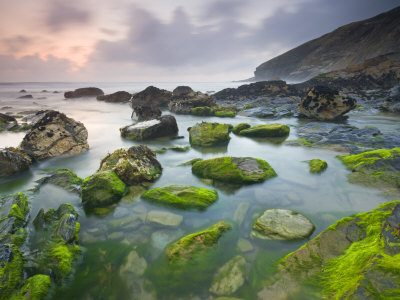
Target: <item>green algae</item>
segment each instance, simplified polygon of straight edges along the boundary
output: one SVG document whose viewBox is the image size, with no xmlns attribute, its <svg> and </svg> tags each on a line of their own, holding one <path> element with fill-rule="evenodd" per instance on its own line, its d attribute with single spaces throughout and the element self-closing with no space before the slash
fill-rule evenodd
<svg viewBox="0 0 400 300">
<path fill-rule="evenodd" d="M 254 137 L 283 137 L 288 136 L 290 131 L 290 127 L 287 125 L 278 124 L 274 123 L 274 124 L 257 125 L 246 129 L 240 130 L 238 134 L 243 136 Z"/>
<path fill-rule="evenodd" d="M 49 291 L 52 284 L 49 276 L 40 274 L 39 275 L 35 275 L 27 279 L 21 289 L 15 294 L 11 298 L 11 300 L 40 300 L 45 299 Z"/>
<path fill-rule="evenodd" d="M 240 130 L 241 131 L 245 129 L 247 129 L 251 127 L 252 126 L 247 123 L 241 123 L 237 125 L 232 129 L 232 132 L 236 134 L 240 134 Z"/>
<path fill-rule="evenodd" d="M 198 123 L 194 126 L 189 129 L 189 141 L 192 146 L 209 147 L 217 145 L 223 145 L 228 143 L 230 139 L 229 135 L 232 125 L 228 124 L 211 123 L 205 122 L 201 122 L 203 123 Z"/>
<path fill-rule="evenodd" d="M 54 171 L 48 176 L 42 178 L 37 181 L 38 186 L 34 188 L 34 191 L 38 190 L 43 185 L 49 183 L 61 187 L 70 192 L 80 192 L 80 188 L 83 183 L 83 178 L 78 177 L 76 173 L 68 169 L 62 168 L 64 169 L 58 169 Z"/>
<path fill-rule="evenodd" d="M 320 173 L 324 171 L 325 171 L 328 166 L 327 162 L 319 159 L 313 159 L 309 161 L 309 166 L 311 174 L 312 173 Z"/>
<path fill-rule="evenodd" d="M 191 109 L 191 113 L 192 115 L 203 116 L 207 116 L 226 117 L 235 117 L 236 115 L 236 110 L 234 107 L 228 106 L 216 106 L 210 107 L 204 106 L 206 107 L 196 107 Z"/>
<path fill-rule="evenodd" d="M 217 200 L 218 196 L 216 191 L 205 188 L 189 186 L 177 185 L 172 185 L 161 188 L 157 188 L 151 189 L 145 192 L 142 196 L 142 198 L 148 201 L 170 205 L 177 208 L 182 208 L 184 209 L 189 208 L 204 209 L 209 206 Z"/>
<path fill-rule="evenodd" d="M 0 251 L 3 252 L 10 253 L 4 258 L 2 254 L 2 259 L 6 258 L 0 262 L 0 299 L 5 300 L 9 299 L 10 295 L 17 289 L 22 282 L 23 278 L 23 258 L 21 253 L 17 246 L 10 244 L 4 244 L 0 246 Z"/>
</svg>

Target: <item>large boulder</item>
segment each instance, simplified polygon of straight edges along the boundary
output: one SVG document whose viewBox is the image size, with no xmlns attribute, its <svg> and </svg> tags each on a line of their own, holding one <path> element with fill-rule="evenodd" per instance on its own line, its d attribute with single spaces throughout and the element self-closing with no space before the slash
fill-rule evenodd
<svg viewBox="0 0 400 300">
<path fill-rule="evenodd" d="M 12 175 L 28 169 L 31 164 L 32 164 L 32 160 L 29 155 L 15 148 L 11 148 L 0 149 L 0 177 L 3 177 Z"/>
<path fill-rule="evenodd" d="M 80 122 L 68 117 L 64 114 L 57 111 L 50 110 L 44 113 L 42 117 L 33 125 L 31 130 L 26 134 L 19 146 L 21 150 L 28 154 L 33 158 L 37 160 L 42 160 L 61 155 L 71 154 L 76 154 L 87 151 L 89 147 L 88 142 L 87 144 L 88 133 L 84 125 Z"/>
<path fill-rule="evenodd" d="M 135 94 L 132 96 L 131 105 L 133 108 L 137 106 L 147 106 L 162 107 L 166 107 L 171 99 L 172 95 L 171 91 L 164 90 L 153 86 L 149 86 L 144 90 L 140 92 Z"/>
<path fill-rule="evenodd" d="M 144 140 L 161 137 L 170 136 L 175 136 L 178 132 L 178 128 L 175 117 L 171 115 L 166 115 L 158 118 L 130 125 L 120 129 L 121 135 L 125 138 L 135 140 Z"/>
<path fill-rule="evenodd" d="M 101 161 L 99 172 L 108 171 L 106 170 L 113 171 L 122 181 L 128 185 L 140 184 L 144 182 L 151 182 L 161 177 L 162 169 L 161 165 L 156 158 L 156 154 L 146 146 L 142 145 L 137 146 L 133 146 L 128 149 L 119 149 L 108 155 Z"/>
<path fill-rule="evenodd" d="M 100 95 L 96 97 L 97 100 L 102 101 L 114 103 L 122 103 L 129 102 L 132 96 L 131 94 L 125 91 L 119 91 L 114 93 L 106 95 Z"/>
<path fill-rule="evenodd" d="M 202 178 L 211 179 L 213 180 L 237 184 L 246 184 L 262 182 L 277 175 L 273 168 L 264 160 L 250 157 L 220 157 L 199 161 L 193 164 L 192 169 L 192 173 Z"/>
<path fill-rule="evenodd" d="M 104 95 L 104 93 L 101 89 L 94 87 L 88 87 L 84 88 L 80 88 L 76 89 L 73 91 L 69 91 L 64 93 L 64 97 L 67 98 L 72 98 L 91 97 L 95 97 L 99 96 Z"/>
<path fill-rule="evenodd" d="M 133 108 L 133 111 L 137 118 L 139 122 L 155 119 L 161 117 L 162 113 L 162 111 L 157 107 L 152 106 L 138 105 Z"/>
<path fill-rule="evenodd" d="M 230 139 L 229 135 L 232 125 L 228 124 L 211 123 L 205 122 L 200 122 L 189 128 L 189 139 L 192 146 L 207 147 L 218 145 L 223 145 L 228 143 Z"/>
<path fill-rule="evenodd" d="M 346 113 L 355 108 L 357 104 L 356 100 L 345 95 L 339 94 L 339 92 L 323 86 L 316 86 L 311 89 L 302 99 L 298 107 L 299 113 L 304 116 L 312 119 L 316 119 L 320 120 L 327 121 L 338 119 L 342 117 Z"/>
<path fill-rule="evenodd" d="M 283 209 L 271 209 L 264 211 L 263 215 L 256 220 L 253 226 L 253 236 L 266 239 L 287 240 L 291 240 L 302 239 L 310 236 L 314 229 L 314 225 L 304 216 L 294 211 Z"/>
<path fill-rule="evenodd" d="M 200 92 L 191 93 L 185 94 L 181 94 L 178 96 L 174 97 L 168 105 L 169 110 L 176 113 L 181 114 L 190 114 L 192 109 L 198 107 L 212 107 L 216 106 L 216 102 L 209 96 Z"/>
<path fill-rule="evenodd" d="M 172 206 L 178 208 L 191 208 L 204 209 L 209 206 L 217 200 L 218 196 L 217 192 L 206 188 L 178 185 L 165 186 L 167 187 L 150 189 L 142 195 L 142 198 L 148 201 Z"/>
</svg>

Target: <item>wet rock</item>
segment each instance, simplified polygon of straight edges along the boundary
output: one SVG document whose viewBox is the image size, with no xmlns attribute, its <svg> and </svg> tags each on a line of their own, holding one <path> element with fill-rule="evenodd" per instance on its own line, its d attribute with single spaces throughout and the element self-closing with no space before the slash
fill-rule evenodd
<svg viewBox="0 0 400 300">
<path fill-rule="evenodd" d="M 190 113 L 193 115 L 202 116 L 206 116 L 227 117 L 235 117 L 236 115 L 236 107 L 234 106 L 221 106 L 217 105 L 217 106 L 210 107 L 206 106 L 198 107 L 191 108 Z"/>
<path fill-rule="evenodd" d="M 84 88 L 80 88 L 76 89 L 73 91 L 69 91 L 64 93 L 64 97 L 67 98 L 72 98 L 91 97 L 95 97 L 104 95 L 104 93 L 101 89 L 94 87 L 86 87 Z"/>
<path fill-rule="evenodd" d="M 199 107 L 208 107 L 210 108 L 216 106 L 215 101 L 209 96 L 200 92 L 191 92 L 193 93 L 183 94 L 182 93 L 178 96 L 174 96 L 171 100 L 168 105 L 169 110 L 176 113 L 181 114 L 190 114 L 193 109 Z"/>
<path fill-rule="evenodd" d="M 34 97 L 30 94 L 26 95 L 24 95 L 17 98 L 19 99 L 31 99 Z"/>
<path fill-rule="evenodd" d="M 327 162 L 319 159 L 313 159 L 309 161 L 310 172 L 313 173 L 320 173 L 324 171 L 328 166 Z"/>
<path fill-rule="evenodd" d="M 251 137 L 284 137 L 288 136 L 290 131 L 290 126 L 275 123 L 273 124 L 257 125 L 249 128 L 245 128 L 241 130 L 238 131 L 238 127 L 237 130 L 237 134 L 239 135 Z"/>
<path fill-rule="evenodd" d="M 355 100 L 349 97 L 344 95 L 340 95 L 338 91 L 332 90 L 330 88 L 321 86 L 316 86 L 310 90 L 307 94 L 301 101 L 298 107 L 299 113 L 309 118 L 327 121 L 338 119 L 342 117 L 346 113 L 355 108 L 357 104 Z"/>
<path fill-rule="evenodd" d="M 162 172 L 162 169 L 161 165 L 156 158 L 156 154 L 146 146 L 142 145 L 133 146 L 128 149 L 119 149 L 110 154 L 107 155 L 101 162 L 99 170 L 101 172 L 109 170 L 114 172 L 123 182 L 129 185 L 133 185 L 145 182 L 152 182 L 159 178 Z"/>
<path fill-rule="evenodd" d="M 212 283 L 210 288 L 210 292 L 217 295 L 231 295 L 235 293 L 245 282 L 246 272 L 246 262 L 243 257 L 238 255 L 226 263 L 219 269 L 215 275 Z"/>
<path fill-rule="evenodd" d="M 239 204 L 236 209 L 233 216 L 233 220 L 240 226 L 244 220 L 249 208 L 249 203 L 245 202 L 243 202 Z"/>
<path fill-rule="evenodd" d="M 168 104 L 172 96 L 172 93 L 166 90 L 160 89 L 153 86 L 149 86 L 144 90 L 140 92 L 135 94 L 132 96 L 131 105 L 133 108 L 137 106 L 143 106 L 162 107 L 166 107 Z"/>
<path fill-rule="evenodd" d="M 161 117 L 162 113 L 160 109 L 158 107 L 148 106 L 140 105 L 142 106 L 136 106 L 132 109 L 134 110 L 134 114 L 136 115 L 139 122 L 155 119 Z"/>
<path fill-rule="evenodd" d="M 0 196 L 0 243 L 6 243 L 15 242 L 16 239 L 18 239 L 18 231 L 26 225 L 28 217 L 29 211 L 28 201 L 24 193 L 17 193 L 17 194 L 6 196 Z M 25 237 L 25 233 L 24 231 L 21 232 L 22 243 Z"/>
<path fill-rule="evenodd" d="M 133 125 L 130 125 L 120 129 L 121 136 L 128 139 L 137 140 L 144 140 L 156 138 L 161 137 L 171 136 L 175 136 L 178 132 L 178 128 L 175 117 L 171 115 L 166 115 L 160 117 L 156 119 L 151 120 L 137 123 Z"/>
<path fill-rule="evenodd" d="M 82 184 L 84 180 L 79 177 L 72 171 L 68 169 L 57 169 L 49 175 L 42 178 L 37 181 L 38 185 L 39 186 L 35 189 L 39 189 L 42 185 L 46 184 L 50 184 L 55 185 L 61 187 L 70 192 L 74 192 L 80 194 Z"/>
<path fill-rule="evenodd" d="M 243 253 L 249 252 L 254 250 L 254 248 L 250 241 L 246 240 L 247 239 L 240 238 L 238 241 L 237 246 L 238 250 Z"/>
<path fill-rule="evenodd" d="M 189 94 L 194 93 L 194 92 L 191 87 L 187 86 L 178 86 L 173 90 L 172 95 L 175 97 L 183 97 L 188 95 Z"/>
<path fill-rule="evenodd" d="M 253 225 L 254 235 L 260 238 L 283 240 L 289 240 L 302 239 L 310 236 L 314 229 L 314 225 L 304 216 L 294 211 L 281 209 L 271 209 L 265 211 L 262 216 L 257 219 Z"/>
<path fill-rule="evenodd" d="M 206 188 L 195 187 L 191 186 L 177 185 L 172 185 L 161 188 L 157 188 L 151 189 L 146 192 L 142 195 L 142 198 L 148 201 L 159 203 L 172 206 L 178 208 L 189 208 L 204 209 L 209 206 L 217 200 L 218 196 L 217 192 Z"/>
<path fill-rule="evenodd" d="M 125 91 L 119 91 L 114 93 L 106 95 L 98 95 L 96 98 L 97 100 L 102 101 L 113 103 L 124 103 L 129 102 L 132 96 L 131 94 Z"/>
<path fill-rule="evenodd" d="M 68 155 L 76 154 L 87 151 L 89 147 L 87 142 L 88 132 L 83 124 L 67 117 L 66 115 L 57 111 L 46 111 L 37 122 L 33 125 L 31 130 L 26 134 L 19 146 L 20 149 L 35 159 L 40 160 L 51 158 L 56 156 L 70 154 Z"/>
<path fill-rule="evenodd" d="M 120 267 L 119 273 L 121 276 L 123 278 L 130 275 L 131 274 L 138 276 L 142 276 L 146 270 L 147 268 L 147 263 L 145 259 L 139 256 L 137 252 L 133 250 L 133 251 L 129 252 L 129 253 L 126 258 L 126 262 Z"/>
<path fill-rule="evenodd" d="M 173 231 L 169 230 L 160 230 L 153 232 L 151 235 L 151 245 L 157 249 L 160 250 L 164 249 L 167 245 L 178 238 L 183 234 L 183 230 L 177 230 Z"/>
<path fill-rule="evenodd" d="M 40 300 L 45 299 L 49 292 L 50 288 L 52 284 L 49 276 L 38 274 L 40 275 L 35 275 L 31 277 L 26 280 L 21 288 L 18 292 L 13 295 L 12 299 L 19 299 L 24 300 L 22 299 Z"/>
<path fill-rule="evenodd" d="M 1 122 L 8 123 L 12 122 L 16 122 L 17 120 L 12 116 L 6 114 L 0 113 L 0 125 L 1 123 Z"/>
<path fill-rule="evenodd" d="M 15 148 L 7 148 L 0 150 L 0 177 L 4 177 L 12 175 L 23 171 L 29 169 L 30 165 L 32 164 L 32 160 L 29 155 Z"/>
<path fill-rule="evenodd" d="M 5 300 L 11 298 L 11 294 L 19 287 L 23 280 L 23 262 L 22 255 L 19 249 L 15 245 L 9 244 L 0 244 L 0 298 Z"/>
<path fill-rule="evenodd" d="M 201 178 L 212 179 L 218 181 L 239 184 L 247 184 L 259 182 L 262 182 L 277 175 L 272 167 L 265 161 L 260 159 L 248 157 L 220 157 L 196 162 L 192 167 L 192 173 Z"/>
<path fill-rule="evenodd" d="M 189 129 L 189 139 L 192 146 L 208 147 L 218 145 L 226 144 L 230 141 L 229 133 L 233 125 L 227 124 L 211 123 L 205 122 L 201 122 L 203 123 L 198 123 Z"/>
<path fill-rule="evenodd" d="M 183 220 L 183 217 L 180 215 L 164 211 L 159 211 L 153 210 L 148 213 L 146 218 L 146 222 L 165 226 L 174 227 L 179 226 Z"/>
</svg>

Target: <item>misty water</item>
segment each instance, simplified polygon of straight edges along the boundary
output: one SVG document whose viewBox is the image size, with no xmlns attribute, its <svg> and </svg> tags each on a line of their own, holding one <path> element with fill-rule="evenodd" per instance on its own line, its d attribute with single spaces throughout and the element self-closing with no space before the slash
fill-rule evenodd
<svg viewBox="0 0 400 300">
<path fill-rule="evenodd" d="M 273 272 L 276 261 L 304 244 L 307 240 L 288 242 L 255 239 L 249 236 L 253 222 L 264 210 L 272 208 L 292 209 L 308 217 L 316 228 L 309 240 L 342 217 L 373 209 L 387 200 L 381 193 L 375 190 L 348 183 L 347 178 L 349 172 L 336 157 L 339 153 L 326 150 L 290 146 L 265 139 L 252 139 L 231 134 L 231 139 L 227 147 L 210 148 L 201 150 L 192 148 L 186 152 L 169 151 L 156 155 L 163 167 L 163 174 L 151 187 L 159 187 L 175 184 L 191 185 L 216 189 L 219 195 L 218 201 L 204 211 L 185 211 L 140 201 L 140 191 L 131 191 L 106 215 L 85 214 L 79 196 L 52 185 L 44 185 L 37 194 L 30 194 L 32 221 L 40 208 L 57 208 L 61 203 L 70 202 L 78 212 L 81 225 L 80 242 L 83 252 L 74 272 L 63 287 L 56 288 L 51 295 L 52 299 L 152 299 L 150 295 L 157 295 L 155 299 L 207 299 L 210 295 L 208 290 L 216 270 L 237 254 L 243 255 L 249 265 L 246 283 L 234 296 L 246 299 L 255 299 L 257 293 Z M 27 190 L 35 186 L 35 181 L 58 168 L 69 168 L 83 178 L 95 173 L 103 157 L 119 148 L 140 144 L 148 145 L 153 150 L 164 147 L 190 145 L 187 128 L 203 120 L 214 122 L 236 124 L 246 122 L 252 125 L 278 122 L 270 119 L 258 119 L 241 116 L 233 118 L 200 117 L 185 115 L 175 115 L 182 139 L 160 139 L 143 142 L 128 141 L 120 137 L 119 128 L 131 124 L 131 109 L 128 104 L 112 104 L 86 98 L 70 100 L 64 100 L 63 92 L 89 84 L 26 84 L 0 84 L 0 112 L 17 114 L 24 111 L 44 109 L 55 109 L 84 124 L 89 132 L 90 151 L 74 156 L 60 157 L 34 164 L 28 171 L 16 176 L 0 180 L 0 194 L 4 195 Z M 211 158 L 220 156 L 250 156 L 266 160 L 275 170 L 278 176 L 263 183 L 240 187 L 227 185 L 209 186 L 191 173 L 191 167 L 178 165 L 194 158 Z M 185 269 L 177 270 L 169 265 L 164 250 L 165 246 L 183 236 L 206 228 L 223 219 L 232 224 L 232 229 L 219 240 L 218 248 L 212 250 L 200 261 L 193 262 Z M 358 127 L 375 126 L 383 131 L 398 127 L 398 123 L 389 116 L 378 114 L 373 117 L 357 113 L 351 116 L 349 123 Z M 173 228 L 153 225 L 145 222 L 146 214 L 154 210 L 168 211 L 183 216 L 182 225 Z M 185 84 L 203 92 L 220 90 L 226 87 L 235 87 L 240 83 L 152 83 L 157 87 L 171 90 L 178 85 Z M 98 83 L 89 85 L 100 87 L 107 93 L 123 90 L 136 93 L 151 83 L 128 83 L 112 84 Z M 143 272 L 129 274 L 123 273 L 121 267 L 134 249 L 142 259 Z M 0 133 L 0 147 L 18 146 L 25 133 Z M 328 161 L 328 170 L 318 175 L 309 173 L 307 160 L 318 158 Z M 292 126 L 288 140 L 297 138 L 295 128 L 301 122 L 295 118 L 288 118 L 277 121 Z M 19 89 L 25 89 L 34 99 L 17 99 Z M 245 239 L 251 246 L 247 249 L 238 248 L 239 240 L 242 245 Z M 243 218 L 238 217 L 242 212 Z"/>
</svg>

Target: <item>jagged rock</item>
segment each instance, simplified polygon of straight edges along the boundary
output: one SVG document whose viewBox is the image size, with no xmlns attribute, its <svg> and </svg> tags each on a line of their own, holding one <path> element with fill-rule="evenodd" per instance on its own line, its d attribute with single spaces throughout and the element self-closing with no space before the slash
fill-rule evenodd
<svg viewBox="0 0 400 300">
<path fill-rule="evenodd" d="M 200 92 L 195 92 L 187 94 L 182 94 L 178 97 L 174 97 L 168 105 L 169 110 L 176 113 L 181 114 L 190 114 L 192 109 L 198 107 L 212 107 L 216 106 L 216 102 L 209 96 Z"/>
<path fill-rule="evenodd" d="M 232 130 L 232 125 L 228 124 L 211 123 L 205 122 L 200 122 L 189 128 L 189 140 L 192 146 L 208 147 L 217 145 L 226 144 L 228 143 L 230 139 L 229 135 L 231 128 Z"/>
<path fill-rule="evenodd" d="M 160 117 L 162 113 L 160 109 L 158 107 L 139 105 L 137 107 L 136 105 L 133 109 L 134 114 L 136 115 L 139 122 L 155 119 L 159 118 Z"/>
<path fill-rule="evenodd" d="M 12 175 L 28 169 L 31 164 L 32 164 L 32 160 L 29 155 L 15 148 L 6 148 L 1 150 L 0 151 L 0 177 L 4 177 Z"/>
<path fill-rule="evenodd" d="M 119 275 L 120 273 L 121 277 L 125 277 L 131 275 L 141 276 L 143 275 L 147 268 L 147 263 L 145 259 L 139 256 L 137 252 L 133 250 L 127 255 L 125 264 L 122 265 L 119 270 Z"/>
<path fill-rule="evenodd" d="M 171 99 L 172 95 L 170 91 L 159 89 L 153 86 L 149 86 L 144 90 L 140 92 L 133 95 L 132 97 L 131 104 L 132 108 L 139 106 L 166 107 Z"/>
<path fill-rule="evenodd" d="M 189 94 L 194 93 L 194 92 L 191 87 L 187 86 L 178 86 L 173 90 L 172 95 L 175 97 L 183 97 L 188 95 Z"/>
<path fill-rule="evenodd" d="M 72 98 L 91 97 L 95 97 L 104 95 L 104 93 L 101 89 L 94 87 L 87 87 L 85 88 L 80 88 L 76 89 L 73 91 L 69 91 L 64 93 L 64 97 L 67 98 Z"/>
<path fill-rule="evenodd" d="M 19 147 L 23 151 L 35 159 L 42 160 L 61 155 L 70 154 L 76 154 L 87 151 L 89 147 L 87 142 L 88 132 L 83 124 L 67 117 L 65 114 L 53 110 L 49 111 L 46 111 L 40 119 L 32 127 L 32 128 L 25 136 Z"/>
<path fill-rule="evenodd" d="M 340 95 L 338 91 L 335 91 L 327 87 L 320 86 L 316 86 L 310 90 L 307 94 L 301 101 L 298 107 L 299 113 L 309 118 L 327 121 L 333 120 L 337 119 L 341 117 L 352 109 L 356 107 L 356 100 L 344 95 Z"/>
<path fill-rule="evenodd" d="M 178 132 L 178 128 L 175 117 L 171 115 L 166 115 L 158 118 L 130 125 L 120 129 L 121 135 L 125 138 L 135 140 L 144 140 L 168 136 L 175 136 Z"/>
<path fill-rule="evenodd" d="M 142 145 L 133 146 L 126 150 L 124 149 L 119 149 L 108 155 L 101 161 L 99 172 L 110 170 L 115 172 L 115 173 L 125 184 L 132 185 L 139 184 L 145 182 L 151 182 L 159 178 L 162 172 L 162 168 L 161 165 L 156 158 L 156 154 L 146 146 Z"/>
<path fill-rule="evenodd" d="M 122 103 L 129 102 L 132 96 L 131 94 L 125 91 L 119 91 L 114 93 L 106 95 L 98 95 L 96 98 L 97 100 L 114 103 Z"/>
</svg>

